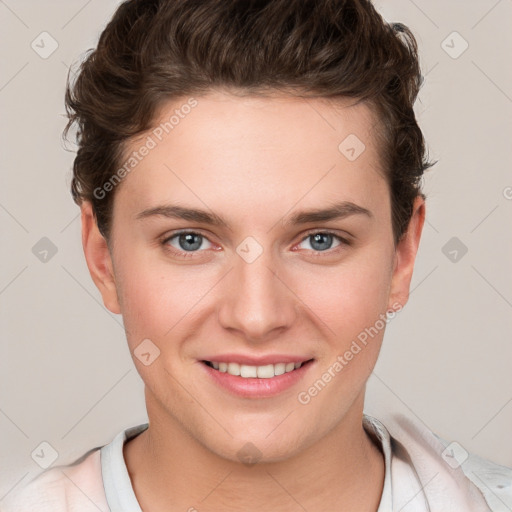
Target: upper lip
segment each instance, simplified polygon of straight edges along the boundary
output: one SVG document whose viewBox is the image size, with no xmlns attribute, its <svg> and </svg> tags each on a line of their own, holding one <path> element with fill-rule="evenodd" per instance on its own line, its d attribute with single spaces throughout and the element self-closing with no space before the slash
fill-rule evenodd
<svg viewBox="0 0 512 512">
<path fill-rule="evenodd" d="M 270 364 L 287 363 L 293 362 L 294 363 L 302 363 L 314 358 L 307 356 L 302 356 L 286 354 L 271 354 L 259 356 L 250 356 L 239 354 L 220 354 L 206 357 L 202 359 L 203 361 L 216 362 L 237 363 L 252 366 L 262 366 Z"/>
</svg>

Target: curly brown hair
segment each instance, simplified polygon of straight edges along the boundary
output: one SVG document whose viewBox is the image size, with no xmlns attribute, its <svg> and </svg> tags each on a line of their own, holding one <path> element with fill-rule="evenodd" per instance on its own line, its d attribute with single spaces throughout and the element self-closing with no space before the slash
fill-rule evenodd
<svg viewBox="0 0 512 512">
<path fill-rule="evenodd" d="M 128 0 L 121 4 L 101 35 L 97 47 L 89 51 L 72 84 L 69 75 L 65 98 L 68 121 L 64 135 L 75 125 L 78 148 L 74 162 L 71 190 L 74 201 L 79 205 L 85 200 L 91 202 L 98 228 L 108 242 L 110 237 L 114 189 L 100 197 L 93 192 L 113 177 L 121 162 L 126 146 L 133 138 L 149 129 L 159 108 L 167 101 L 192 94 L 206 94 L 215 88 L 228 88 L 241 93 L 258 95 L 279 91 L 302 97 L 349 98 L 366 102 L 377 115 L 383 169 L 390 189 L 393 233 L 395 244 L 403 237 L 411 217 L 414 199 L 421 193 L 421 179 L 424 171 L 433 164 L 427 161 L 424 139 L 415 117 L 413 107 L 422 82 L 415 37 L 402 23 L 386 23 L 368 0 Z"/>
</svg>

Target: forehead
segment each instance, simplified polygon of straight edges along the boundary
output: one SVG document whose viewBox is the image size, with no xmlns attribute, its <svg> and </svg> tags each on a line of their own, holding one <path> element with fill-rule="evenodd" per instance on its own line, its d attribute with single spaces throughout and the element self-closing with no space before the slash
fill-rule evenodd
<svg viewBox="0 0 512 512">
<path fill-rule="evenodd" d="M 265 208 L 290 208 L 300 200 L 302 206 L 317 206 L 318 201 L 336 201 L 340 199 L 356 202 L 375 209 L 377 201 L 387 208 L 387 194 L 382 194 L 387 186 L 382 176 L 374 134 L 375 117 L 367 105 L 347 98 L 334 102 L 323 99 L 286 96 L 240 96 L 218 91 L 204 96 L 187 97 L 167 103 L 160 109 L 151 129 L 128 145 L 125 154 L 125 162 L 144 146 L 150 147 L 126 176 L 117 191 L 115 203 L 129 204 L 132 210 L 139 210 L 165 202 L 181 201 L 201 206 L 218 207 L 225 211 L 231 208 L 234 214 L 241 209 L 263 216 Z"/>
</svg>

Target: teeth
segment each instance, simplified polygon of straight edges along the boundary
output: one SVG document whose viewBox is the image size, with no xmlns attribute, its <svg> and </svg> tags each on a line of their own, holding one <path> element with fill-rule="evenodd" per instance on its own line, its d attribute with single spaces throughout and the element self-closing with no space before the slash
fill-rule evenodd
<svg viewBox="0 0 512 512">
<path fill-rule="evenodd" d="M 240 376 L 247 378 L 255 378 L 257 377 L 258 369 L 264 367 L 259 367 L 244 365 L 240 365 Z"/>
<path fill-rule="evenodd" d="M 277 375 L 275 376 L 284 374 L 286 370 L 286 364 L 284 363 L 279 363 L 274 365 L 274 374 Z"/>
<path fill-rule="evenodd" d="M 240 365 L 237 363 L 228 363 L 227 372 L 228 373 L 235 376 L 239 376 L 240 374 Z"/>
<path fill-rule="evenodd" d="M 270 378 L 290 372 L 301 367 L 302 363 L 283 363 L 271 364 L 260 366 L 253 366 L 235 363 L 217 362 L 211 362 L 211 365 L 216 369 L 224 373 L 228 373 L 235 376 L 240 376 L 246 378 Z"/>
</svg>

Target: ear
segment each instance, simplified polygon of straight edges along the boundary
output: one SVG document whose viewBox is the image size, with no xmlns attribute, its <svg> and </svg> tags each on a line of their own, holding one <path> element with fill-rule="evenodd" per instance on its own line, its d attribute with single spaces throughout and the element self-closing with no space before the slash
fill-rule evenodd
<svg viewBox="0 0 512 512">
<path fill-rule="evenodd" d="M 398 311 L 407 303 L 409 296 L 410 284 L 413 272 L 415 260 L 420 240 L 425 218 L 425 201 L 421 196 L 417 196 L 413 204 L 413 212 L 407 229 L 400 241 L 399 241 L 395 250 L 395 261 L 388 304 L 388 310 L 393 311 Z"/>
<path fill-rule="evenodd" d="M 85 201 L 81 206 L 82 236 L 82 243 L 87 264 L 89 271 L 94 282 L 101 293 L 105 307 L 113 313 L 120 314 L 121 310 L 117 294 L 117 290 L 115 281 L 111 256 L 108 246 L 104 237 L 99 231 L 92 207 L 91 202 Z"/>
</svg>

